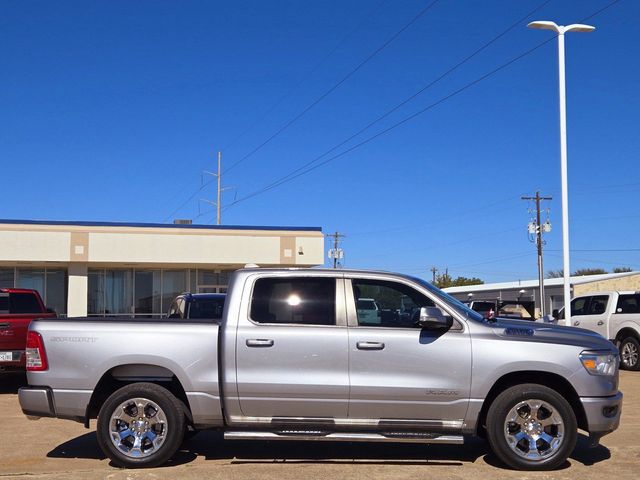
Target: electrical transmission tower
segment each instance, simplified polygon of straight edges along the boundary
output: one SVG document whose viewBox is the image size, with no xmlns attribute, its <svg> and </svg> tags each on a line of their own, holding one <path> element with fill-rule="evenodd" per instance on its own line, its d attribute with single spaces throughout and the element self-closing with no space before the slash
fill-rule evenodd
<svg viewBox="0 0 640 480">
<path fill-rule="evenodd" d="M 328 258 L 333 260 L 333 267 L 335 270 L 338 266 L 338 260 L 342 260 L 344 257 L 344 252 L 342 248 L 339 248 L 340 239 L 346 236 L 336 231 L 334 234 L 327 234 L 326 237 L 333 238 L 333 247 L 329 250 L 328 254 Z"/>
<path fill-rule="evenodd" d="M 553 200 L 550 196 L 544 197 L 540 196 L 540 192 L 537 190 L 535 197 L 523 196 L 521 200 L 535 201 L 536 214 L 535 218 L 532 218 L 528 225 L 528 231 L 531 242 L 536 244 L 537 249 L 538 267 L 540 306 L 540 311 L 543 318 L 546 314 L 546 306 L 544 288 L 543 251 L 544 241 L 542 237 L 543 233 L 549 233 L 551 230 L 551 224 L 548 216 L 549 212 L 547 209 L 547 218 L 544 224 L 541 224 L 541 215 L 540 202 L 544 200 Z"/>
</svg>

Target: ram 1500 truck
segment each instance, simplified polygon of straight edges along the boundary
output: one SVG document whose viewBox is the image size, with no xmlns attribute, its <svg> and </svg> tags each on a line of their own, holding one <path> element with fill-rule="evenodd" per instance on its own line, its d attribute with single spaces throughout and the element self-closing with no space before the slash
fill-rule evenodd
<svg viewBox="0 0 640 480">
<path fill-rule="evenodd" d="M 620 364 L 621 368 L 629 370 L 640 370 L 640 292 L 628 291 L 605 291 L 581 295 L 571 300 L 571 320 L 574 326 L 594 331 L 615 343 L 619 350 L 621 359 Z M 560 319 L 564 319 L 564 308 L 554 316 Z"/>
<path fill-rule="evenodd" d="M 179 448 L 186 428 L 222 430 L 225 439 L 462 443 L 465 436 L 483 435 L 499 458 L 514 468 L 536 470 L 558 468 L 575 448 L 578 428 L 588 431 L 593 443 L 619 426 L 623 395 L 618 390 L 618 351 L 600 335 L 580 329 L 514 320 L 489 321 L 422 279 L 382 272 L 308 269 L 241 269 L 232 275 L 221 321 L 202 319 L 148 320 L 85 318 L 34 321 L 29 330 L 27 361 L 29 387 L 19 389 L 19 399 L 24 414 L 72 419 L 88 425 L 96 417 L 98 444 L 117 466 L 148 467 L 165 463 Z M 373 299 L 380 309 L 375 322 L 360 317 L 357 306 L 360 299 Z"/>
<path fill-rule="evenodd" d="M 7 372 L 25 372 L 25 349 L 28 327 L 31 321 L 36 318 L 56 317 L 54 312 L 47 310 L 38 292 L 31 289 L 0 288 L 0 374 Z"/>
</svg>

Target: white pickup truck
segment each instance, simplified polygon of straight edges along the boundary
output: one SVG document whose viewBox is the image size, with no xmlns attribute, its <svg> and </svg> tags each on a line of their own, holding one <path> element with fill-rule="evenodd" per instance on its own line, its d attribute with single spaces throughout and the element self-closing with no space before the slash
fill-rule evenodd
<svg viewBox="0 0 640 480">
<path fill-rule="evenodd" d="M 620 352 L 620 367 L 629 370 L 640 370 L 640 292 L 626 291 L 606 291 L 587 294 L 574 298 L 571 302 L 571 315 L 573 325 L 596 332 L 615 343 Z M 555 317 L 564 320 L 564 312 L 562 308 Z"/>
</svg>

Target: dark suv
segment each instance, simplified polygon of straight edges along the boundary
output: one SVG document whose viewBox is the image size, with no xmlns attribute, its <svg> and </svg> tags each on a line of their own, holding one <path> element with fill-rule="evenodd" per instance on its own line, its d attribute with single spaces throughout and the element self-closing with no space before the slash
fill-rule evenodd
<svg viewBox="0 0 640 480">
<path fill-rule="evenodd" d="M 169 318 L 196 319 L 213 319 L 217 320 L 222 318 L 226 294 L 203 293 L 201 294 L 183 293 L 175 298 L 170 307 L 167 316 Z"/>
</svg>

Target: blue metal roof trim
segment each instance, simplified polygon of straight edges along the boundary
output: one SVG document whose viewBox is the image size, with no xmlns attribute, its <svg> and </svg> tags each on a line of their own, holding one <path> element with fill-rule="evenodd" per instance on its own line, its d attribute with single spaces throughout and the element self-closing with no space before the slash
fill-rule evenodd
<svg viewBox="0 0 640 480">
<path fill-rule="evenodd" d="M 296 227 L 274 226 L 257 226 L 235 225 L 213 225 L 191 224 L 175 224 L 153 223 L 117 222 L 77 221 L 57 221 L 0 219 L 0 224 L 48 225 L 100 227 L 100 226 L 111 227 L 130 227 L 153 228 L 201 229 L 220 230 L 255 230 L 278 231 L 322 231 L 322 227 Z"/>
</svg>

